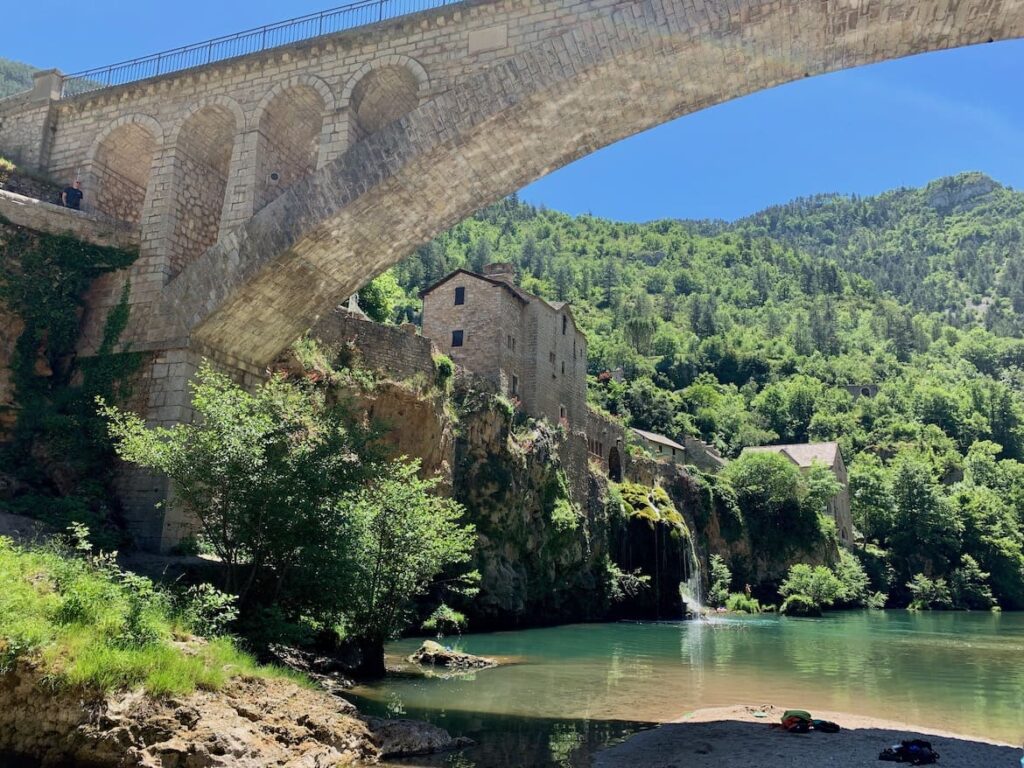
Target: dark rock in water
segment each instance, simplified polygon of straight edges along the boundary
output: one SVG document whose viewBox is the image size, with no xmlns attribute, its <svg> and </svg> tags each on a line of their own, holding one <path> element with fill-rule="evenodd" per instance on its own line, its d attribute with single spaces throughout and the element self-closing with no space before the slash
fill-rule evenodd
<svg viewBox="0 0 1024 768">
<path fill-rule="evenodd" d="M 472 740 L 466 737 L 451 737 L 447 731 L 426 722 L 400 719 L 399 720 L 368 717 L 365 721 L 379 749 L 382 757 L 403 757 L 424 755 L 464 748 L 473 744 Z"/>
<path fill-rule="evenodd" d="M 493 658 L 482 657 L 447 649 L 436 642 L 427 640 L 409 659 L 410 662 L 419 664 L 439 666 L 457 670 L 466 670 L 485 669 L 498 666 L 498 662 Z"/>
</svg>

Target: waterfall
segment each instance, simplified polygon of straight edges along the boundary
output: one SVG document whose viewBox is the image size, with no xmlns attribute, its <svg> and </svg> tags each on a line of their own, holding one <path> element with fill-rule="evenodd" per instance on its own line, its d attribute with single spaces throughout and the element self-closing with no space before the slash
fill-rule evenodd
<svg viewBox="0 0 1024 768">
<path fill-rule="evenodd" d="M 684 563 L 686 567 L 685 573 L 686 579 L 680 586 L 680 590 L 687 607 L 687 613 L 699 620 L 704 617 L 704 609 L 700 560 L 697 552 L 692 534 L 688 534 L 687 539 L 689 546 Z"/>
</svg>

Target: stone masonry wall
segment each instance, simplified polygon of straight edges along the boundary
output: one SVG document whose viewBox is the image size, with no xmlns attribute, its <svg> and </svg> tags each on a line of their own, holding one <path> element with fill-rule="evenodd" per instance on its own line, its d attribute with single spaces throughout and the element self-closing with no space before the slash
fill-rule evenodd
<svg viewBox="0 0 1024 768">
<path fill-rule="evenodd" d="M 430 383 L 434 380 L 435 368 L 431 341 L 417 333 L 415 326 L 407 325 L 399 327 L 382 325 L 352 314 L 340 307 L 329 313 L 314 326 L 310 333 L 333 357 L 354 353 L 354 364 L 398 381 L 406 380 L 418 376 L 425 376 Z"/>
</svg>

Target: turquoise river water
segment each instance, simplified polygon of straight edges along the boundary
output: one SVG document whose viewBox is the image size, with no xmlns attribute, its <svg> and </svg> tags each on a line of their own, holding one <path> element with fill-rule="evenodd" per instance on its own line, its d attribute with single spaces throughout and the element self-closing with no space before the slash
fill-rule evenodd
<svg viewBox="0 0 1024 768">
<path fill-rule="evenodd" d="M 510 664 L 464 677 L 425 677 L 410 671 L 354 691 L 356 704 L 368 713 L 425 719 L 479 743 L 460 753 L 406 763 L 457 768 L 507 768 L 521 766 L 588 767 L 594 751 L 641 729 L 678 718 L 693 709 L 742 703 L 851 712 L 1020 744 L 1024 738 L 1024 614 L 883 612 L 839 612 L 820 619 L 796 619 L 774 616 L 714 619 L 702 622 L 593 624 L 465 636 L 453 644 L 468 652 L 505 658 Z M 389 646 L 390 661 L 397 666 L 420 642 L 410 638 Z"/>
</svg>

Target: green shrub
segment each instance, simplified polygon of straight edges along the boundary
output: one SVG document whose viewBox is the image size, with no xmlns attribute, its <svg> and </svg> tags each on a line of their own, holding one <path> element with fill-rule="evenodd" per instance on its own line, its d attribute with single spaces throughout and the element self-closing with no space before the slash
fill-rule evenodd
<svg viewBox="0 0 1024 768">
<path fill-rule="evenodd" d="M 709 561 L 710 569 L 710 583 L 707 600 L 709 605 L 715 607 L 723 606 L 728 598 L 732 577 L 731 572 L 724 560 L 716 554 L 711 556 Z"/>
<path fill-rule="evenodd" d="M 438 388 L 444 391 L 448 391 L 451 387 L 455 372 L 455 367 L 453 362 L 450 357 L 442 354 L 437 354 L 433 356 L 433 360 L 435 367 L 435 382 Z"/>
<path fill-rule="evenodd" d="M 436 633 L 439 638 L 447 634 L 459 634 L 466 629 L 468 623 L 465 615 L 443 603 L 436 608 L 428 619 L 421 625 L 423 630 Z"/>
<path fill-rule="evenodd" d="M 952 607 L 952 599 L 948 585 L 944 578 L 931 579 L 918 572 L 906 585 L 912 596 L 908 609 L 915 610 L 947 609 Z"/>
<path fill-rule="evenodd" d="M 869 589 L 870 581 L 864 567 L 856 555 L 845 549 L 839 549 L 839 559 L 833 570 L 840 586 L 836 599 L 837 604 L 846 607 L 861 607 L 866 605 L 869 595 Z"/>
<path fill-rule="evenodd" d="M 805 602 L 811 604 L 818 611 L 835 603 L 844 587 L 834 573 L 825 566 L 813 566 L 801 563 L 792 566 L 786 578 L 782 583 L 779 590 L 780 594 L 786 597 L 799 596 L 800 600 L 795 601 L 793 610 L 802 609 Z M 782 609 L 786 613 L 786 600 Z"/>
<path fill-rule="evenodd" d="M 741 593 L 734 593 L 728 596 L 726 603 L 726 609 L 731 612 L 753 614 L 761 613 L 762 609 L 758 600 L 747 596 Z"/>
<path fill-rule="evenodd" d="M 866 603 L 867 607 L 872 610 L 881 610 L 885 608 L 888 597 L 884 592 L 874 592 L 868 596 Z"/>
<path fill-rule="evenodd" d="M 780 609 L 781 613 L 792 616 L 821 616 L 821 608 L 812 598 L 804 594 L 796 593 L 788 596 L 784 601 Z"/>
</svg>

